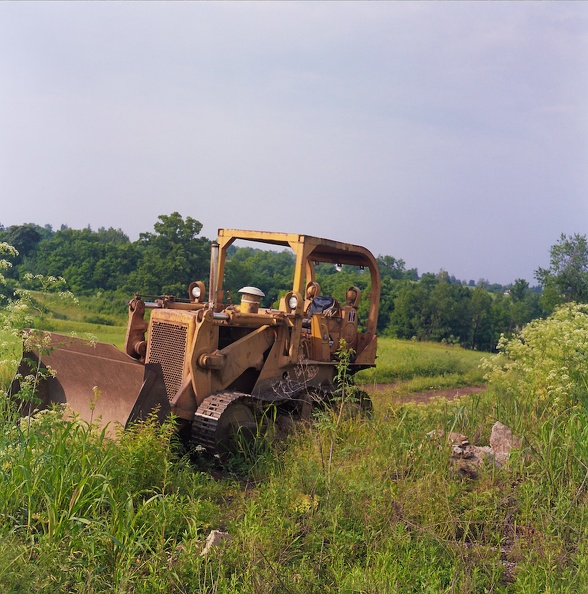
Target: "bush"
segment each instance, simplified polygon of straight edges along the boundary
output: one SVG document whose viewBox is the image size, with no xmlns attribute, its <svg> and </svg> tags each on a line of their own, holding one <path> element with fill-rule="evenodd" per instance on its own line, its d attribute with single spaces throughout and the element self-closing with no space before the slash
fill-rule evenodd
<svg viewBox="0 0 588 594">
<path fill-rule="evenodd" d="M 486 360 L 487 378 L 495 387 L 516 398 L 523 404 L 527 406 L 537 418 L 558 413 L 578 404 L 588 405 L 588 304 L 566 304 L 558 309 L 547 319 L 534 321 L 525 326 L 517 337 L 507 339 L 503 336 L 499 343 L 500 357 L 492 361 Z"/>
</svg>

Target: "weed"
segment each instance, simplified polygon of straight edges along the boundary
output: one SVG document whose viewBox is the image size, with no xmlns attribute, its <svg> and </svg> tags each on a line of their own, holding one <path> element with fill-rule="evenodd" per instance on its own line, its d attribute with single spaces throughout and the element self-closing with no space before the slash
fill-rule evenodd
<svg viewBox="0 0 588 594">
<path fill-rule="evenodd" d="M 316 423 L 301 425 L 278 450 L 266 440 L 261 457 L 250 451 L 250 466 L 243 474 L 215 473 L 216 478 L 189 463 L 174 445 L 172 422 L 160 425 L 151 418 L 113 440 L 59 407 L 18 423 L 6 398 L 0 408 L 0 590 L 10 592 L 158 593 L 287 593 L 360 592 L 373 593 L 454 592 L 582 592 L 588 578 L 588 550 L 583 540 L 588 528 L 588 413 L 583 405 L 580 367 L 570 399 L 553 404 L 546 389 L 539 401 L 533 391 L 550 373 L 545 371 L 577 360 L 579 349 L 568 350 L 564 359 L 554 344 L 544 349 L 538 342 L 524 360 L 540 357 L 534 378 L 523 378 L 513 364 L 497 370 L 487 391 L 452 402 L 438 400 L 427 406 L 381 402 L 372 416 L 363 418 L 353 412 L 356 392 L 343 367 L 334 409 L 320 413 Z M 475 481 L 457 476 L 450 461 L 451 444 L 426 436 L 434 429 L 464 433 L 474 443 L 484 446 L 496 419 L 508 424 L 524 441 L 504 467 L 482 466 Z M 425 386 L 441 381 L 446 371 L 449 383 L 460 380 L 469 364 L 422 365 L 431 354 L 426 345 L 414 345 L 412 375 Z M 582 337 L 583 319 L 559 325 L 557 340 L 565 345 Z M 206 557 L 200 555 L 210 529 L 228 531 L 232 537 Z M 397 347 L 383 343 L 379 363 L 392 369 L 397 363 L 388 360 Z M 461 350 L 443 347 L 461 359 Z M 444 350 L 435 354 L 445 362 Z"/>
</svg>

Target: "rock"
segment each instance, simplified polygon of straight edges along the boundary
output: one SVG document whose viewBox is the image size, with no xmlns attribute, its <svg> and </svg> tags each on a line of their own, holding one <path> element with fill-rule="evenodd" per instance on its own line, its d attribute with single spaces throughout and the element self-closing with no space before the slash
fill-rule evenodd
<svg viewBox="0 0 588 594">
<path fill-rule="evenodd" d="M 509 453 L 512 449 L 521 447 L 521 439 L 514 435 L 511 429 L 497 421 L 492 429 L 490 440 L 490 446 L 478 446 L 472 445 L 466 436 L 456 432 L 449 433 L 444 443 L 451 445 L 451 458 L 455 470 L 459 475 L 473 478 L 477 478 L 477 469 L 484 463 L 493 464 L 500 468 L 508 459 Z M 444 430 L 438 429 L 426 433 L 429 439 L 438 443 L 440 448 L 443 448 L 442 441 L 445 436 Z"/>
<path fill-rule="evenodd" d="M 461 447 L 469 444 L 469 441 L 467 437 L 463 435 L 456 432 L 452 432 L 447 437 L 444 443 L 449 443 L 453 446 Z M 437 429 L 429 432 L 426 434 L 429 439 L 441 445 L 445 436 L 445 432 L 441 429 Z"/>
<path fill-rule="evenodd" d="M 227 532 L 223 532 L 218 530 L 212 530 L 208 536 L 206 540 L 205 547 L 199 555 L 204 556 L 208 555 L 212 548 L 216 547 L 223 543 L 223 541 L 229 540 L 233 537 Z"/>
<path fill-rule="evenodd" d="M 454 468 L 454 472 L 459 476 L 473 480 L 478 478 L 478 470 L 476 465 L 466 462 L 462 460 L 457 463 Z"/>
<path fill-rule="evenodd" d="M 467 441 L 462 445 L 454 445 L 452 448 L 452 458 L 457 459 L 466 460 L 470 463 L 479 466 L 485 462 L 493 463 L 495 460 L 494 452 L 490 446 L 474 446 Z"/>
<path fill-rule="evenodd" d="M 490 439 L 490 445 L 494 452 L 497 462 L 502 465 L 508 460 L 509 454 L 512 449 L 517 449 L 521 447 L 521 439 L 513 434 L 512 430 L 508 427 L 500 422 L 496 422 L 492 428 Z"/>
<path fill-rule="evenodd" d="M 444 435 L 444 431 L 441 429 L 437 429 L 431 431 L 426 434 L 429 439 L 432 440 L 436 440 L 441 439 Z"/>
</svg>

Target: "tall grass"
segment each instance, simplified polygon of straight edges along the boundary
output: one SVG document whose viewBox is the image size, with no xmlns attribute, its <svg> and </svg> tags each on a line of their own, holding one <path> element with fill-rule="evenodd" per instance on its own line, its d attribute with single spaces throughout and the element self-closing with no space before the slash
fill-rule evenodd
<svg viewBox="0 0 588 594">
<path fill-rule="evenodd" d="M 5 411 L 0 440 L 0 517 L 4 518 L 1 526 L 0 583 L 4 591 L 39 591 L 132 592 L 155 569 L 162 584 L 167 572 L 168 558 L 183 539 L 195 539 L 217 521 L 217 509 L 209 502 L 219 494 L 219 489 L 208 475 L 198 473 L 184 461 L 174 457 L 171 436 L 174 428 L 172 422 L 160 427 L 152 420 L 124 434 L 118 442 L 108 440 L 104 433 L 74 418 L 66 411 L 58 409 L 40 413 L 30 422 L 26 419 L 16 424 Z M 152 579 L 152 588 L 159 582 Z"/>
<path fill-rule="evenodd" d="M 578 399 L 550 409 L 542 381 L 553 383 L 552 366 L 537 366 L 534 377 L 521 380 L 519 367 L 497 362 L 489 390 L 454 402 L 436 401 L 428 406 L 380 402 L 371 418 L 341 414 L 341 409 L 321 413 L 309 425 L 302 425 L 284 441 L 260 450 L 260 456 L 226 470 L 195 452 L 190 460 L 176 443 L 172 421 L 160 426 L 152 419 L 112 439 L 60 408 L 26 420 L 17 419 L 7 399 L 0 399 L 0 590 L 4 592 L 164 593 L 372 593 L 583 592 L 588 581 L 588 411 L 583 407 L 582 373 L 573 373 L 578 385 L 567 392 Z M 452 461 L 450 443 L 427 436 L 432 430 L 463 433 L 478 445 L 487 445 L 491 427 L 498 420 L 512 427 L 524 442 L 505 466 L 483 465 L 475 478 L 463 476 Z M 441 373 L 464 375 L 474 359 L 455 348 L 382 341 L 379 362 L 385 369 L 408 370 L 395 379 L 420 378 L 428 382 L 441 364 L 424 362 L 456 355 L 462 362 L 447 364 Z M 200 554 L 210 529 L 226 530 L 232 537 L 205 557 Z M 565 362 L 583 361 L 582 345 L 565 352 Z M 403 364 L 388 358 L 405 352 Z"/>
<path fill-rule="evenodd" d="M 42 414 L 31 423 L 14 424 L 5 410 L 2 430 L 0 490 L 0 585 L 4 591 L 139 592 L 497 592 L 580 591 L 588 575 L 582 536 L 587 529 L 586 449 L 576 450 L 576 444 L 586 441 L 587 416 L 576 412 L 523 433 L 529 444 L 506 468 L 481 467 L 477 480 L 464 479 L 450 463 L 450 445 L 428 438 L 430 429 L 487 434 L 496 412 L 496 395 L 484 394 L 473 399 L 425 407 L 390 406 L 370 420 L 324 412 L 313 424 L 302 428 L 237 476 L 223 474 L 217 481 L 178 455 L 171 438 L 172 426 L 149 422 L 122 435 L 117 443 L 108 440 L 98 431 L 57 411 Z M 211 528 L 227 530 L 233 538 L 206 557 L 199 556 Z"/>
</svg>

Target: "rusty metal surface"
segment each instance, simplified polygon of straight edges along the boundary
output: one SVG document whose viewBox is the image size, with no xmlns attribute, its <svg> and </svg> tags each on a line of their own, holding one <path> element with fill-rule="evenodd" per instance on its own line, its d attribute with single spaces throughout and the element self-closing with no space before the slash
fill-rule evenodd
<svg viewBox="0 0 588 594">
<path fill-rule="evenodd" d="M 221 436 L 217 435 L 217 429 L 221 416 L 232 403 L 239 401 L 246 402 L 250 400 L 249 396 L 242 393 L 236 392 L 225 392 L 209 396 L 203 401 L 195 413 L 192 425 L 192 443 L 203 447 L 208 451 L 212 453 L 216 452 L 218 440 Z"/>
<path fill-rule="evenodd" d="M 184 380 L 186 352 L 188 347 L 188 324 L 173 324 L 166 321 L 152 320 L 149 345 L 146 362 L 161 364 L 162 371 L 164 376 L 168 400 L 172 400 L 179 390 Z"/>
<path fill-rule="evenodd" d="M 108 427 L 109 434 L 114 434 L 117 422 L 124 427 L 128 421 L 144 418 L 153 407 L 159 405 L 164 416 L 167 398 L 163 387 L 163 399 L 161 395 L 163 383 L 159 378 L 157 369 L 152 366 L 146 367 L 111 345 L 100 343 L 92 345 L 85 340 L 52 334 L 51 353 L 42 356 L 41 367 L 51 367 L 56 373 L 55 377 L 42 381 L 37 392 L 41 402 L 36 408 L 44 408 L 53 403 L 65 403 L 84 420 Z M 34 352 L 23 353 L 23 361 L 19 367 L 19 373 L 26 372 L 28 358 L 37 365 L 39 355 Z M 10 390 L 18 397 L 19 386 L 17 381 Z M 21 412 L 25 415 L 29 410 L 28 403 L 22 403 Z"/>
</svg>

